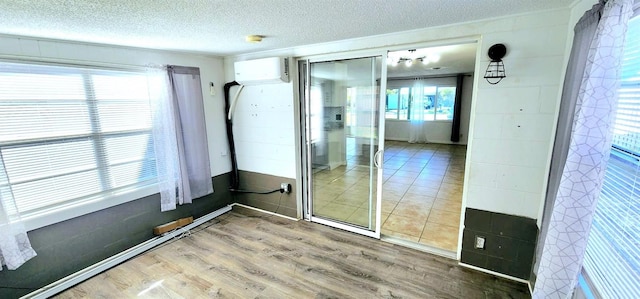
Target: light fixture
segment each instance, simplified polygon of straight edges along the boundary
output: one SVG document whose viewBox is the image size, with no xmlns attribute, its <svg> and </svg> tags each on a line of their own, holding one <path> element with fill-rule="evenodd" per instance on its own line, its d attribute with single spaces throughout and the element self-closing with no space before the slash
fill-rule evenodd
<svg viewBox="0 0 640 299">
<path fill-rule="evenodd" d="M 488 55 L 491 59 L 484 76 L 488 83 L 494 85 L 499 83 L 502 79 L 506 77 L 505 68 L 502 59 L 506 54 L 507 50 L 505 44 L 495 44 L 490 47 L 488 51 Z"/>
<path fill-rule="evenodd" d="M 413 60 L 409 58 L 408 58 L 404 60 L 405 66 L 407 67 L 411 67 L 413 63 Z"/>
<path fill-rule="evenodd" d="M 424 66 L 440 61 L 440 55 L 437 50 L 429 49 L 411 49 L 407 50 L 388 52 L 387 57 L 387 63 L 389 66 L 396 67 L 397 65 L 404 64 L 405 67 L 412 67 L 419 63 Z"/>
<path fill-rule="evenodd" d="M 245 41 L 251 43 L 260 43 L 264 37 L 265 36 L 259 35 L 248 35 L 245 37 Z"/>
</svg>

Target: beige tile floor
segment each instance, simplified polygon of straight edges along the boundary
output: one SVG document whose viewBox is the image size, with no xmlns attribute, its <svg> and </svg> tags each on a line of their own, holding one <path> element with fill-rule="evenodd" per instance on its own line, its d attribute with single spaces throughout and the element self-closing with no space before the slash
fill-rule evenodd
<svg viewBox="0 0 640 299">
<path fill-rule="evenodd" d="M 433 144 L 411 144 L 406 142 L 386 141 L 383 167 L 382 222 L 382 234 L 455 252 L 457 247 L 466 146 Z M 356 164 L 354 159 L 348 159 L 347 165 L 338 167 L 332 170 L 325 169 L 316 172 L 313 177 L 314 182 L 313 193 L 314 215 L 368 227 L 370 175 L 368 167 Z"/>
</svg>

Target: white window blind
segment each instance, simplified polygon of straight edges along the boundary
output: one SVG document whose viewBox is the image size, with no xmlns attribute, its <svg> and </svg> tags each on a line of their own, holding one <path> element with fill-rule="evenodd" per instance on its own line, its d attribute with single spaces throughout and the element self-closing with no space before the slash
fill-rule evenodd
<svg viewBox="0 0 640 299">
<path fill-rule="evenodd" d="M 156 173 L 151 132 L 151 116 L 146 75 L 140 72 L 97 69 L 78 67 L 0 62 L 0 150 L 19 211 L 25 214 L 51 209 L 85 200 L 108 199 L 109 195 L 125 188 L 134 188 L 155 182 Z"/>
<path fill-rule="evenodd" d="M 640 298 L 640 100 L 640 17 L 630 20 L 625 47 L 622 74 L 617 113 L 614 130 L 613 147 L 606 171 L 603 187 L 596 210 L 585 257 L 585 271 L 600 295 L 606 298 Z"/>
</svg>

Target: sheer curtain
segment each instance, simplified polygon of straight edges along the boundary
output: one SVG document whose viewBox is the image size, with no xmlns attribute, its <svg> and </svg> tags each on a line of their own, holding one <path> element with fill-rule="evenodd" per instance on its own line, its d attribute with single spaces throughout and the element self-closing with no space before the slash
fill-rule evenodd
<svg viewBox="0 0 640 299">
<path fill-rule="evenodd" d="M 422 80 L 416 79 L 411 89 L 411 98 L 409 110 L 410 125 L 409 138 L 409 143 L 425 143 L 427 142 L 425 126 L 424 127 L 425 117 L 425 105 L 427 104 L 424 99 L 424 84 Z"/>
<path fill-rule="evenodd" d="M 213 192 L 205 126 L 203 100 L 199 72 L 198 68 L 193 68 L 174 66 L 169 66 L 165 68 L 152 67 L 148 68 L 149 89 L 153 112 L 153 135 L 159 186 L 161 197 L 161 211 L 174 210 L 177 204 L 191 203 L 193 199 L 209 194 Z"/>
<path fill-rule="evenodd" d="M 6 265 L 7 269 L 14 270 L 36 255 L 36 253 L 32 248 L 24 226 L 21 221 L 9 182 L 1 152 L 0 153 L 0 271 Z"/>
<path fill-rule="evenodd" d="M 569 111 L 573 116 L 569 141 L 566 158 L 555 197 L 542 249 L 534 292 L 534 298 L 567 298 L 571 296 L 581 270 L 588 237 L 598 196 L 600 192 L 611 145 L 613 123 L 616 105 L 622 54 L 628 20 L 632 14 L 633 0 L 609 0 L 601 6 L 601 17 L 594 36 L 590 43 L 583 74 L 576 74 L 582 78 L 578 87 L 565 85 L 565 89 L 578 89 L 575 111 Z M 567 92 L 563 91 L 563 101 L 570 101 Z M 571 66 L 567 76 L 572 75 Z M 579 43 L 572 46 L 579 47 Z M 562 128 L 557 128 L 560 133 Z"/>
<path fill-rule="evenodd" d="M 174 121 L 174 117 L 176 108 L 171 98 L 169 78 L 167 74 L 166 68 L 158 67 L 149 67 L 147 73 L 151 104 L 153 111 L 153 138 L 156 161 L 157 178 L 161 196 L 161 211 L 172 210 L 176 208 L 176 202 L 183 203 L 182 180 L 180 169 L 176 129 Z"/>
</svg>

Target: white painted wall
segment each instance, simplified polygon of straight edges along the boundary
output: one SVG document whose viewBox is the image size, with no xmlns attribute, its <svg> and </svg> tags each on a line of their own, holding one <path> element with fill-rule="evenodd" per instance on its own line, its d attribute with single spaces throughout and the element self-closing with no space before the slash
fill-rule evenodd
<svg viewBox="0 0 640 299">
<path fill-rule="evenodd" d="M 537 218 L 540 205 L 544 199 L 548 169 L 557 114 L 557 105 L 560 96 L 562 77 L 564 71 L 569 10 L 562 15 L 555 18 L 519 18 L 518 22 L 513 24 L 510 32 L 500 32 L 484 35 L 481 52 L 485 53 L 490 45 L 501 42 L 506 43 L 509 52 L 504 59 L 508 77 L 497 85 L 491 85 L 483 80 L 478 80 L 476 95 L 473 107 L 471 140 L 469 144 L 468 169 L 466 180 L 466 206 L 471 207 L 533 218 Z M 489 58 L 483 54 L 479 65 L 484 68 L 489 62 Z"/>
<path fill-rule="evenodd" d="M 475 92 L 471 109 L 467 164 L 463 202 L 466 207 L 536 218 L 544 198 L 549 161 L 562 79 L 566 62 L 568 29 L 573 26 L 570 9 L 554 10 L 424 29 L 293 48 L 239 55 L 225 59 L 225 71 L 227 81 L 233 80 L 233 61 L 274 56 L 291 56 L 295 57 L 326 56 L 332 53 L 353 53 L 381 49 L 397 50 L 409 46 L 424 47 L 478 40 L 479 49 L 474 82 Z M 489 85 L 482 77 L 489 61 L 486 54 L 489 47 L 496 43 L 504 43 L 509 49 L 504 61 L 508 77 L 497 85 Z M 282 97 L 282 94 L 265 95 L 265 99 Z M 291 115 L 280 115 L 284 119 L 290 119 Z M 256 142 L 245 146 L 259 146 Z M 269 172 L 276 171 L 264 168 Z"/>
<path fill-rule="evenodd" d="M 233 116 L 233 127 L 237 158 L 238 169 L 243 170 L 296 179 L 296 174 L 294 112 L 293 102 L 292 83 L 279 83 L 275 84 L 249 85 L 243 88 L 236 104 L 236 109 Z M 234 95 L 237 87 L 232 87 L 230 94 Z"/>
<path fill-rule="evenodd" d="M 137 66 L 169 64 L 196 67 L 200 68 L 203 91 L 208 144 L 210 157 L 210 165 L 213 176 L 231 171 L 224 121 L 224 107 L 222 87 L 224 83 L 223 68 L 223 60 L 217 57 L 133 48 L 56 41 L 8 36 L 0 36 L 0 58 L 26 60 L 47 60 L 88 65 L 103 64 L 126 66 Z M 209 82 L 214 82 L 216 89 L 216 96 L 211 96 L 209 92 Z"/>
<path fill-rule="evenodd" d="M 473 90 L 474 76 L 469 77 L 465 77 L 462 85 L 462 96 L 460 134 L 462 135 L 459 142 L 454 143 L 450 141 L 452 126 L 452 121 L 431 121 L 425 123 L 427 139 L 430 143 L 457 144 L 467 144 L 469 129 L 469 124 Z M 410 122 L 399 120 L 386 120 L 385 125 L 385 140 L 409 141 Z M 455 77 L 454 82 L 455 85 Z"/>
</svg>

